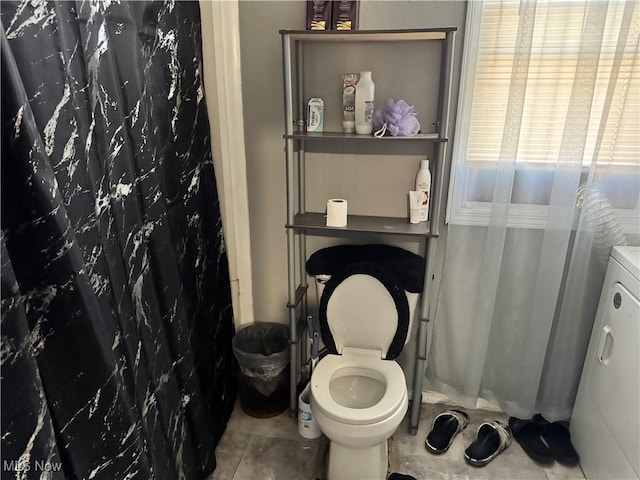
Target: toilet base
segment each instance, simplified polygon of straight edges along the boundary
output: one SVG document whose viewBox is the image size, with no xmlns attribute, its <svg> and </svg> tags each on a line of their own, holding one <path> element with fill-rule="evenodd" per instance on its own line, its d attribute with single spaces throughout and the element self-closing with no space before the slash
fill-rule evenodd
<svg viewBox="0 0 640 480">
<path fill-rule="evenodd" d="M 367 448 L 357 448 L 344 446 L 332 441 L 329 446 L 328 473 L 327 480 L 384 480 L 386 476 L 388 464 L 388 456 L 387 441 Z"/>
</svg>

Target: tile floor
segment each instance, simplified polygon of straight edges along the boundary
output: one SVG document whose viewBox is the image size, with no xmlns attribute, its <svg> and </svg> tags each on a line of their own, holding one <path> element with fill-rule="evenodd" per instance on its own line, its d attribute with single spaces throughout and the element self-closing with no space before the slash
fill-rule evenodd
<svg viewBox="0 0 640 480">
<path fill-rule="evenodd" d="M 515 441 L 491 463 L 481 468 L 469 467 L 464 460 L 464 450 L 474 439 L 479 424 L 486 420 L 500 420 L 506 423 L 508 419 L 506 414 L 482 410 L 466 410 L 470 417 L 470 424 L 454 441 L 448 452 L 439 456 L 432 455 L 424 447 L 423 441 L 431 427 L 434 416 L 451 406 L 443 404 L 422 404 L 418 433 L 415 437 L 408 433 L 408 418 L 404 420 L 389 442 L 389 471 L 413 475 L 417 480 L 472 480 L 476 479 L 499 480 L 585 480 L 580 467 L 568 468 L 556 463 L 544 467 L 532 461 Z M 237 403 L 226 430 L 216 450 L 217 469 L 207 480 L 314 480 L 322 478 L 323 455 L 328 442 L 324 437 L 314 440 L 305 439 L 298 435 L 296 420 L 289 417 L 288 412 L 270 419 L 259 419 L 247 416 Z"/>
</svg>

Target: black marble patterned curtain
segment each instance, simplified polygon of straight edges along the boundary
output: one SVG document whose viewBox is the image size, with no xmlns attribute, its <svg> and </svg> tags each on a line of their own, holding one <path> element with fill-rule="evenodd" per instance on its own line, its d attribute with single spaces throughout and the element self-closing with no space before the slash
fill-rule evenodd
<svg viewBox="0 0 640 480">
<path fill-rule="evenodd" d="M 202 81 L 200 20 L 198 2 L 38 1 L 2 2 L 2 108 L 1 207 L 2 311 L 1 329 L 2 421 L 2 478 L 137 479 L 199 479 L 215 470 L 214 449 L 232 409 L 235 393 L 231 340 L 233 325 L 228 270 L 215 183 Z"/>
</svg>

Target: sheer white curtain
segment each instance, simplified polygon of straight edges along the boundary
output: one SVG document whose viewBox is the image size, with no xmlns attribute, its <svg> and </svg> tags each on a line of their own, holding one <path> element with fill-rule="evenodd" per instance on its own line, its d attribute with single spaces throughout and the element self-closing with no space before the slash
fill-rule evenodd
<svg viewBox="0 0 640 480">
<path fill-rule="evenodd" d="M 640 9 L 635 1 L 469 1 L 460 103 L 455 138 L 448 216 L 449 225 L 442 282 L 439 293 L 426 376 L 429 388 L 444 392 L 462 404 L 473 408 L 480 397 L 497 402 L 508 414 L 525 419 L 540 411 L 551 421 L 570 417 L 611 245 L 637 241 L 639 226 L 640 158 L 639 133 L 640 72 L 638 58 Z"/>
</svg>

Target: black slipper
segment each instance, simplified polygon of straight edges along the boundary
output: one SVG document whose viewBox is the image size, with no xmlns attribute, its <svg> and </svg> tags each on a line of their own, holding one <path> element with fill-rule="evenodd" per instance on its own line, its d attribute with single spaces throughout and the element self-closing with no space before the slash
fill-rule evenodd
<svg viewBox="0 0 640 480">
<path fill-rule="evenodd" d="M 391 473 L 389 477 L 388 476 L 388 480 L 416 480 L 416 478 L 410 475 L 397 473 Z"/>
<path fill-rule="evenodd" d="M 441 454 L 447 451 L 451 445 L 456 435 L 466 427 L 469 421 L 468 416 L 465 412 L 458 410 L 448 410 L 437 415 L 433 422 L 432 429 L 427 436 L 425 440 L 425 447 L 432 453 L 437 454 Z"/>
<path fill-rule="evenodd" d="M 542 440 L 539 425 L 530 420 L 523 420 L 513 417 L 509 417 L 509 426 L 513 436 L 530 458 L 535 461 L 542 464 L 550 464 L 554 462 L 555 456 L 549 446 Z"/>
<path fill-rule="evenodd" d="M 465 451 L 465 460 L 472 466 L 480 467 L 484 466 L 490 462 L 499 454 L 511 444 L 511 434 L 508 427 L 497 421 L 483 423 L 479 426 L 476 439 Z"/>
<path fill-rule="evenodd" d="M 560 463 L 567 466 L 576 466 L 579 462 L 579 456 L 571 442 L 570 433 L 566 423 L 562 422 L 548 422 L 542 415 L 538 414 L 533 417 L 533 421 L 535 422 L 539 429 L 541 437 L 549 446 L 554 455 L 556 460 Z"/>
</svg>

